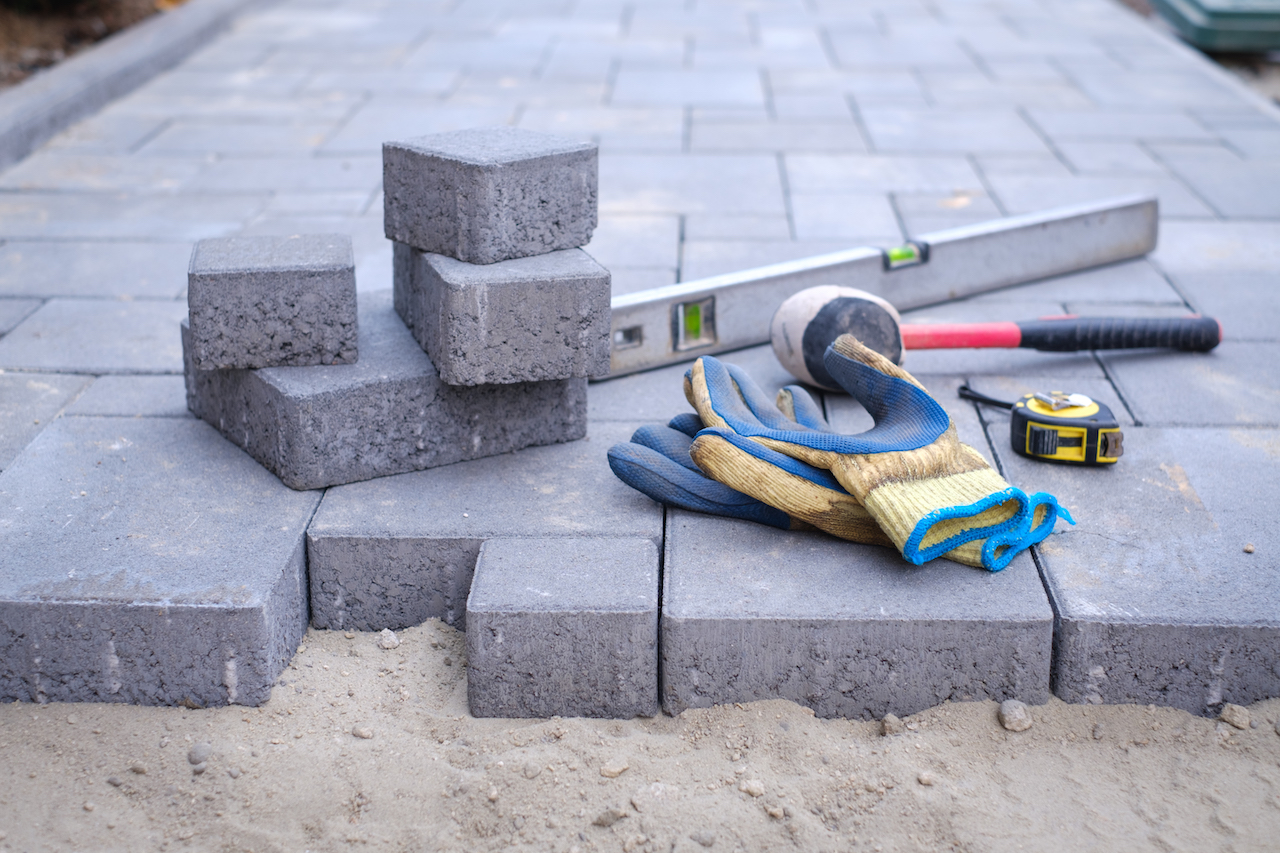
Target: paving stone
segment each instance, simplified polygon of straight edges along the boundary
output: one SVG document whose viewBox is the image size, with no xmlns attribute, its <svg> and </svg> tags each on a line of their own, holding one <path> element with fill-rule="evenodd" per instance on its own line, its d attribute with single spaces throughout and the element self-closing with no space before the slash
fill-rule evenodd
<svg viewBox="0 0 1280 853">
<path fill-rule="evenodd" d="M 861 109 L 862 119 L 877 151 L 965 152 L 980 151 L 985 153 L 1020 152 L 1040 153 L 1047 150 L 1044 142 L 1016 111 L 1012 109 L 916 110 L 882 106 L 866 106 Z"/>
<path fill-rule="evenodd" d="M 11 241 L 0 247 L 0 295 L 45 298 L 67 296 L 119 298 L 124 297 L 174 299 L 184 292 L 191 249 L 190 242 L 161 243 L 155 242 Z"/>
<path fill-rule="evenodd" d="M 172 155 L 213 152 L 223 155 L 269 154 L 278 156 L 284 154 L 300 155 L 314 151 L 337 129 L 338 122 L 307 121 L 283 123 L 239 122 L 224 120 L 214 122 L 179 119 L 169 125 L 140 148 L 139 153 L 147 155 Z"/>
<path fill-rule="evenodd" d="M 344 365 L 271 368 L 256 370 L 198 371 L 188 363 L 187 376 L 188 407 L 273 472 L 293 489 L 319 488 L 509 452 L 518 448 L 580 439 L 586 431 L 586 381 L 582 379 L 456 388 L 445 384 L 394 311 L 389 290 L 359 295 L 359 362 Z"/>
<path fill-rule="evenodd" d="M 612 272 L 621 267 L 668 267 L 674 269 L 678 263 L 681 237 L 679 217 L 664 215 L 638 215 L 610 214 L 602 218 L 590 241 L 584 248 L 592 258 Z"/>
<path fill-rule="evenodd" d="M 1098 303 L 1153 303 L 1178 304 L 1182 302 L 1181 295 L 1148 259 L 1136 259 L 999 290 L 964 300 L 970 304 L 1000 303 L 1018 300 L 1054 302 L 1064 304 L 1075 301 Z"/>
<path fill-rule="evenodd" d="M 1133 194 L 1154 194 L 1158 196 L 1161 217 L 1212 218 L 1215 212 L 1178 181 L 1168 176 L 1135 175 L 1094 175 L 1070 177 L 1042 177 L 1026 175 L 989 175 L 988 180 L 991 190 L 1011 215 L 1027 213 L 1058 207 L 1086 203 Z"/>
<path fill-rule="evenodd" d="M 1130 142 L 1137 139 L 1171 139 L 1212 141 L 1213 134 L 1181 111 L 1089 110 L 1060 110 L 1031 108 L 1028 112 L 1031 118 L 1046 134 L 1056 140 L 1091 140 L 1108 139 Z"/>
<path fill-rule="evenodd" d="M 1164 174 L 1164 168 L 1152 158 L 1146 150 L 1134 142 L 1105 141 L 1091 142 L 1060 142 L 1055 146 L 1079 172 Z"/>
<path fill-rule="evenodd" d="M 896 156 L 804 153 L 786 155 L 786 163 L 790 190 L 794 192 L 830 193 L 835 192 L 893 192 L 952 193 L 958 191 L 983 192 L 983 183 L 967 159 L 959 156 Z"/>
<path fill-rule="evenodd" d="M 484 128 L 385 143 L 383 149 L 384 218 L 387 239 L 473 264 L 486 264 L 586 245 L 597 223 L 597 151 L 593 144 L 512 128 Z"/>
<path fill-rule="evenodd" d="M 297 647 L 306 626 L 305 527 L 319 500 L 319 493 L 292 492 L 204 424 L 192 420 L 96 418 L 62 418 L 38 437 L 0 477 L 0 701 L 94 701 L 173 705 L 261 704 Z"/>
<path fill-rule="evenodd" d="M 901 240 L 897 235 L 867 235 L 840 239 L 812 240 L 686 240 L 683 245 L 681 275 L 681 282 L 694 280 L 817 255 L 846 250 L 852 247 L 871 245 L 897 245 Z"/>
<path fill-rule="evenodd" d="M 184 376 L 142 376 L 110 375 L 97 378 L 66 410 L 67 415 L 88 416 L 143 417 L 192 417 L 187 405 Z"/>
<path fill-rule="evenodd" d="M 776 156 L 760 154 L 724 155 L 691 154 L 679 156 L 635 154 L 616 154 L 602 159 L 600 167 L 601 209 L 606 213 L 661 213 L 668 214 L 691 213 L 785 214 L 784 196 Z"/>
<path fill-rule="evenodd" d="M 1181 273 L 1173 276 L 1180 290 L 1185 293 L 1195 309 L 1204 314 L 1215 317 L 1222 323 L 1225 340 L 1280 340 L 1280 301 L 1274 297 L 1280 290 L 1280 269 L 1272 272 L 1241 272 L 1225 271 Z"/>
<path fill-rule="evenodd" d="M 654 716 L 658 711 L 658 548 L 649 539 L 490 539 L 481 547 L 467 605 L 467 690 L 472 716 L 517 718 L 561 716 L 607 718 Z"/>
<path fill-rule="evenodd" d="M 0 371 L 0 470 L 7 468 L 12 460 L 93 380 L 86 376 L 45 373 L 17 373 Z"/>
<path fill-rule="evenodd" d="M 31 192 L 0 194 L 0 237 L 6 240 L 35 239 L 192 241 L 229 234 L 249 220 L 268 201 L 264 193 L 218 194 L 137 194 L 86 192 Z"/>
<path fill-rule="evenodd" d="M 804 240 L 839 239 L 851 240 L 863 238 L 867 235 L 882 235 L 890 245 L 896 243 L 901 235 L 897 217 L 887 197 L 882 194 L 851 195 L 847 194 L 803 194 L 792 192 L 790 197 L 793 220 L 797 239 Z"/>
<path fill-rule="evenodd" d="M 461 629 L 465 623 L 466 599 L 481 544 L 495 538 L 561 538 L 594 542 L 611 538 L 644 538 L 658 545 L 662 542 L 663 508 L 619 481 L 608 467 L 606 452 L 614 443 L 628 441 L 639 423 L 593 423 L 589 440 L 544 447 L 329 489 L 308 531 L 313 625 L 320 628 L 366 630 L 399 629 L 435 616 Z"/>
<path fill-rule="evenodd" d="M 187 186 L 191 180 L 209 165 L 205 157 L 141 157 L 113 154 L 66 153 L 44 150 L 35 153 L 7 170 L 0 178 L 0 190 L 122 191 L 153 190 L 171 191 Z"/>
<path fill-rule="evenodd" d="M 856 126 L 851 121 L 796 124 L 784 124 L 753 122 L 696 122 L 691 129 L 690 150 L 702 152 L 719 151 L 866 151 L 866 145 Z"/>
<path fill-rule="evenodd" d="M 438 98 L 375 95 L 356 111 L 341 129 L 329 136 L 319 150 L 326 154 L 380 154 L 382 144 L 388 139 L 403 139 L 429 133 L 440 133 L 478 127 L 505 125 L 510 124 L 517 110 L 509 105 L 469 105 L 441 104 Z"/>
<path fill-rule="evenodd" d="M 1151 258 L 1159 268 L 1173 274 L 1248 271 L 1272 272 L 1280 268 L 1280 222 L 1249 221 L 1217 222 L 1184 222 L 1170 221 L 1161 223 L 1161 241 Z"/>
<path fill-rule="evenodd" d="M 0 368 L 101 374 L 106 373 L 179 373 L 182 368 L 180 341 L 175 331 L 186 309 L 179 301 L 106 301 L 99 299 L 56 298 L 50 300 L 0 340 Z"/>
<path fill-rule="evenodd" d="M 1071 703 L 1158 704 L 1212 717 L 1224 701 L 1247 704 L 1280 694 L 1280 678 L 1274 666 L 1280 647 L 1273 602 L 1280 591 L 1280 562 L 1268 558 L 1280 545 L 1262 507 L 1273 501 L 1279 469 L 1275 452 L 1280 433 L 1262 429 L 1159 429 L 1125 426 L 1125 455 L 1113 467 L 1098 469 L 1040 463 L 1017 456 L 1001 443 L 996 448 L 1009 480 L 1053 493 L 1069 508 L 1079 525 L 1052 536 L 1038 547 L 1038 557 L 1056 616 L 1053 693 Z M 984 407 L 994 435 L 1007 431 L 1007 414 Z M 1255 553 L 1244 553 L 1245 543 L 1254 543 Z"/>
<path fill-rule="evenodd" d="M 351 239 L 344 234 L 313 234 L 284 237 L 248 236 L 202 240 L 194 248 L 189 269 L 187 294 L 191 361 L 198 370 L 344 364 L 358 360 L 355 269 Z"/>
<path fill-rule="evenodd" d="M 1180 149 L 1174 146 L 1161 146 L 1157 150 L 1160 157 L 1223 215 L 1230 218 L 1280 218 L 1280 160 L 1241 160 L 1235 154 L 1224 149 L 1196 150 Z"/>
<path fill-rule="evenodd" d="M 821 534 L 785 532 L 752 523 L 673 510 L 667 516 L 661 631 L 661 694 L 664 710 L 673 714 L 688 708 L 783 697 L 813 709 L 818 716 L 878 719 L 889 713 L 905 716 L 947 701 L 1018 698 L 1036 705 L 1048 700 L 1052 614 L 1029 553 L 1024 553 L 997 574 L 942 560 L 912 567 L 891 549 L 847 543 Z"/>
<path fill-rule="evenodd" d="M 441 380 L 450 385 L 504 384 L 608 375 L 610 354 L 610 273 L 579 248 L 481 265 L 465 263 L 443 255 L 420 252 L 399 242 L 395 244 L 395 307 L 438 370 Z"/>
<path fill-rule="evenodd" d="M 330 192 L 352 190 L 363 192 L 366 198 L 381 184 L 381 160 L 372 156 L 293 157 L 271 156 L 222 158 L 210 164 L 186 185 L 192 191 L 252 191 L 270 188 L 278 191 L 315 192 Z"/>
<path fill-rule="evenodd" d="M 11 330 L 43 304 L 41 299 L 0 298 L 0 337 Z"/>
<path fill-rule="evenodd" d="M 1280 344 L 1272 342 L 1225 341 L 1208 353 L 1182 353 L 1157 350 L 1109 351 L 1098 354 L 1141 424 L 1152 426 L 1226 426 L 1251 427 L 1280 425 Z"/>
</svg>

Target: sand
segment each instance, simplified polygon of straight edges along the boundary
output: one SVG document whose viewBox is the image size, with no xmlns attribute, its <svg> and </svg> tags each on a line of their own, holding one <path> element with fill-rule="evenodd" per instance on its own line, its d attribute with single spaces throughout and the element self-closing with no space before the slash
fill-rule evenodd
<svg viewBox="0 0 1280 853">
<path fill-rule="evenodd" d="M 1030 709 L 1033 727 L 1017 734 L 1000 726 L 995 702 L 946 704 L 904 719 L 902 733 L 884 736 L 879 722 L 818 719 L 790 701 L 765 701 L 627 721 L 474 719 L 467 714 L 463 635 L 435 621 L 397 634 L 398 648 L 382 649 L 379 634 L 312 631 L 265 706 L 200 710 L 97 704 L 11 704 L 0 707 L 0 850 L 433 851 L 760 851 L 1275 850 L 1280 848 L 1280 699 L 1257 703 L 1245 728 L 1153 706 L 1073 706 L 1056 701 Z"/>
</svg>

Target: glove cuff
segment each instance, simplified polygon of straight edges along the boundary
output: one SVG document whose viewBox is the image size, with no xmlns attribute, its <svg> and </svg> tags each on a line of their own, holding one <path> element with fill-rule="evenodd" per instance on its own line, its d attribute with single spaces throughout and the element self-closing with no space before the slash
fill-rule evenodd
<svg viewBox="0 0 1280 853">
<path fill-rule="evenodd" d="M 865 506 L 910 563 L 919 565 L 975 540 L 992 538 L 1003 542 L 1003 534 L 1012 531 L 1022 532 L 1028 521 L 1030 502 L 1025 492 L 1011 486 L 991 468 L 921 480 L 887 482 L 873 489 L 863 500 Z M 997 555 L 995 547 L 982 547 L 981 565 L 992 570 L 1002 569 L 1013 556 L 1007 550 Z"/>
</svg>

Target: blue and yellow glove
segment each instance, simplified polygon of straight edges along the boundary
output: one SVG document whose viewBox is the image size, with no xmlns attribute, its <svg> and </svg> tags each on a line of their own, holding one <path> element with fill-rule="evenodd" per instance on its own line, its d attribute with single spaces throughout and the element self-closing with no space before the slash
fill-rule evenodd
<svg viewBox="0 0 1280 853">
<path fill-rule="evenodd" d="M 763 447 L 756 448 L 762 455 L 745 460 L 741 466 L 729 466 L 736 475 L 748 478 L 761 495 L 754 497 L 734 488 L 736 478 L 723 482 L 708 478 L 689 455 L 694 436 L 705 432 L 701 419 L 692 413 L 676 416 L 666 428 L 657 425 L 640 427 L 629 442 L 615 445 L 608 453 L 610 467 L 621 480 L 664 505 L 725 517 L 741 518 L 787 530 L 823 530 L 850 541 L 887 546 L 893 545 L 861 505 L 828 472 Z M 796 428 L 828 429 L 817 406 L 803 389 L 793 385 L 778 392 L 778 406 L 762 402 L 763 394 L 738 367 L 722 365 L 751 396 L 757 407 L 771 422 Z M 716 445 L 700 440 L 706 454 L 715 457 Z"/>
<path fill-rule="evenodd" d="M 995 571 L 1004 568 L 1018 552 L 1050 534 L 1059 514 L 1072 521 L 1050 494 L 1029 495 L 1005 482 L 974 449 L 961 443 L 947 413 L 910 374 L 845 334 L 828 349 L 823 362 L 833 378 L 868 410 L 876 424 L 870 431 L 854 436 L 840 435 L 771 413 L 726 365 L 711 357 L 700 358 L 686 376 L 686 394 L 707 428 L 700 432 L 690 451 L 699 468 L 718 481 L 828 530 L 794 508 L 806 509 L 807 502 L 776 475 L 778 454 L 830 472 L 841 486 L 857 500 L 909 563 L 920 564 L 940 556 Z"/>
</svg>

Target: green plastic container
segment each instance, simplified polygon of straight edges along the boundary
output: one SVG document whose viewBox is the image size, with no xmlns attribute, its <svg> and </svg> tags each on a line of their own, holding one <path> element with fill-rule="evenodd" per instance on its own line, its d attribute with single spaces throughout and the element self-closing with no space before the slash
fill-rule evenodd
<svg viewBox="0 0 1280 853">
<path fill-rule="evenodd" d="M 1155 9 L 1174 26 L 1182 38 L 1201 49 L 1228 52 L 1261 52 L 1280 49 L 1280 0 L 1150 0 Z"/>
</svg>

